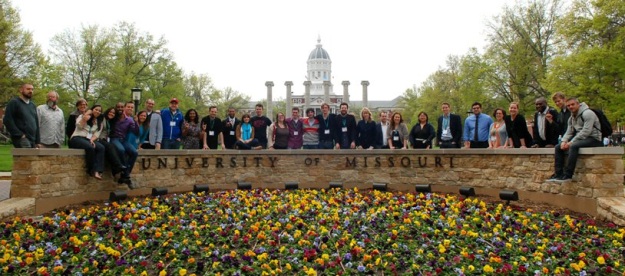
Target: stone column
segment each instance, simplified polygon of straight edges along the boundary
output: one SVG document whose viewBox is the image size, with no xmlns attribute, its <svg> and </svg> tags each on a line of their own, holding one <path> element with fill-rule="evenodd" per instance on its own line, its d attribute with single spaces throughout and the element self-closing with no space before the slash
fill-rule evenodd
<svg viewBox="0 0 625 276">
<path fill-rule="evenodd" d="M 291 81 L 287 81 L 283 84 L 286 86 L 286 108 L 285 115 L 286 117 L 290 117 L 292 106 L 293 106 L 292 95 L 291 87 L 293 86 L 293 82 Z"/>
<path fill-rule="evenodd" d="M 310 91 L 311 81 L 306 81 L 303 83 L 305 87 L 304 101 L 305 103 L 304 113 L 306 109 L 310 107 Z"/>
<path fill-rule="evenodd" d="M 363 103 L 363 107 L 368 107 L 368 85 L 370 84 L 368 81 L 364 80 L 361 83 L 362 87 L 363 99 L 362 98 Z"/>
<path fill-rule="evenodd" d="M 342 81 L 343 89 L 343 98 L 342 102 L 348 103 L 349 105 L 349 92 L 348 87 L 350 84 L 350 82 L 348 81 Z"/>
<path fill-rule="evenodd" d="M 329 104 L 330 104 L 330 97 L 329 93 L 331 82 L 329 81 L 323 81 L 324 97 L 324 101 Z"/>
<path fill-rule="evenodd" d="M 272 94 L 272 88 L 274 85 L 275 84 L 271 81 L 266 81 L 265 86 L 266 84 L 267 90 L 267 99 L 266 114 L 267 117 L 271 118 L 273 117 Z"/>
</svg>

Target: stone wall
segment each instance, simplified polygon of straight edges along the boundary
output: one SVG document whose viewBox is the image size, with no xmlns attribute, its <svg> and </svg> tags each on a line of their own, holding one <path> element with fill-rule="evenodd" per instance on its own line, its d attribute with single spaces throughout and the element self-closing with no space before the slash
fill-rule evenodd
<svg viewBox="0 0 625 276">
<path fill-rule="evenodd" d="M 371 188 L 373 182 L 387 183 L 390 190 L 413 191 L 415 184 L 432 184 L 433 191 L 457 193 L 459 186 L 474 186 L 477 193 L 496 196 L 500 189 L 517 190 L 522 199 L 548 203 L 593 215 L 597 214 L 597 198 L 608 197 L 623 197 L 623 148 L 582 148 L 574 181 L 562 184 L 544 182 L 553 173 L 553 149 L 459 150 L 365 150 L 229 151 L 174 150 L 141 151 L 132 175 L 139 188 L 128 192 L 130 196 L 150 194 L 152 187 L 167 187 L 170 192 L 192 191 L 194 184 L 208 184 L 211 190 L 234 189 L 239 181 L 250 182 L 254 188 L 284 189 L 284 182 L 298 182 L 300 188 L 327 188 L 329 182 L 342 182 L 345 188 L 357 187 L 361 189 Z M 36 197 L 36 213 L 40 214 L 65 205 L 90 200 L 107 199 L 110 191 L 128 189 L 126 185 L 118 185 L 107 171 L 102 181 L 86 175 L 82 150 L 26 149 L 14 149 L 14 167 L 12 175 L 11 197 Z"/>
</svg>

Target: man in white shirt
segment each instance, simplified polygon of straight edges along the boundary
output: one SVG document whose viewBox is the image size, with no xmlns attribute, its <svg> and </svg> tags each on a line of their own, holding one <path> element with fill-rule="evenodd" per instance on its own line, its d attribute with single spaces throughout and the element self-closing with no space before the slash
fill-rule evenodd
<svg viewBox="0 0 625 276">
<path fill-rule="evenodd" d="M 46 104 L 39 105 L 37 108 L 37 113 L 40 132 L 40 144 L 38 144 L 39 148 L 60 148 L 64 141 L 65 133 L 65 125 L 64 114 L 57 104 L 59 97 L 58 93 L 54 91 L 50 91 L 47 95 L 47 99 Z"/>
<path fill-rule="evenodd" d="M 379 115 L 380 117 L 380 121 L 376 126 L 376 141 L 375 148 L 378 149 L 389 149 L 388 140 L 386 139 L 387 135 L 387 131 L 389 126 L 388 118 L 388 114 L 386 111 L 382 111 Z"/>
</svg>

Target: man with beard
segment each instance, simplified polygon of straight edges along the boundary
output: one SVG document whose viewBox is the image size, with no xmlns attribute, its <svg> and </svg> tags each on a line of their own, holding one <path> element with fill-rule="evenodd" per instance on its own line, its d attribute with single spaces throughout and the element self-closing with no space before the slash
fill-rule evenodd
<svg viewBox="0 0 625 276">
<path fill-rule="evenodd" d="M 40 133 L 40 144 L 38 144 L 38 148 L 60 148 L 64 141 L 65 131 L 65 124 L 63 111 L 58 107 L 57 102 L 59 97 L 58 93 L 54 91 L 50 91 L 47 95 L 47 103 L 37 107 L 37 111 Z"/>
<path fill-rule="evenodd" d="M 340 104 L 340 114 L 336 116 L 336 128 L 334 132 L 335 138 L 335 149 L 353 149 L 356 147 L 355 142 L 357 133 L 356 132 L 356 120 L 354 115 L 348 114 L 348 104 L 344 102 Z"/>
<path fill-rule="evenodd" d="M 251 118 L 250 122 L 254 129 L 254 138 L 256 138 L 264 150 L 265 148 L 266 150 L 268 141 L 267 136 L 267 127 L 273 123 L 270 119 L 263 115 L 263 105 L 259 103 L 255 107 L 256 116 Z"/>
<path fill-rule="evenodd" d="M 32 84 L 23 84 L 19 89 L 20 95 L 10 100 L 7 105 L 5 111 L 5 115 L 3 121 L 11 137 L 12 142 L 15 148 L 35 148 L 40 142 L 39 124 L 37 114 L 36 107 L 31 100 L 33 94 L 34 88 Z"/>
<path fill-rule="evenodd" d="M 228 108 L 228 116 L 224 119 L 222 129 L 223 140 L 225 145 L 225 149 L 234 149 L 236 141 L 237 141 L 236 136 L 236 128 L 241 122 L 236 116 L 236 109 L 232 107 Z"/>
<path fill-rule="evenodd" d="M 558 143 L 558 128 L 557 119 L 558 115 L 556 110 L 548 106 L 545 98 L 540 96 L 535 102 L 536 112 L 534 118 L 533 134 L 534 140 L 534 145 L 531 147 L 552 148 Z"/>
</svg>

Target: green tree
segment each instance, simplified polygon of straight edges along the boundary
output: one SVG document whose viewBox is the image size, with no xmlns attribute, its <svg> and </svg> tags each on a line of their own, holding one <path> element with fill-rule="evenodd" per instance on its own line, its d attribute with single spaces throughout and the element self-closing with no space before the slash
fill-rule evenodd
<svg viewBox="0 0 625 276">
<path fill-rule="evenodd" d="M 60 67 L 63 73 L 62 83 L 65 88 L 75 93 L 75 97 L 84 98 L 91 102 L 97 102 L 99 98 L 105 94 L 101 92 L 106 84 L 106 75 L 111 68 L 114 50 L 113 46 L 114 37 L 111 31 L 92 24 L 91 26 L 84 26 L 78 31 L 67 30 L 60 34 L 55 35 L 51 41 L 51 53 L 54 59 L 56 65 Z"/>
<path fill-rule="evenodd" d="M 512 7 L 505 7 L 502 13 L 486 25 L 490 31 L 488 38 L 490 43 L 484 56 L 490 67 L 487 75 L 491 90 L 507 100 L 520 102 L 522 106 L 527 106 L 535 99 L 542 96 L 549 97 L 550 93 L 545 86 L 545 81 L 548 70 L 549 62 L 555 54 L 555 42 L 556 22 L 560 15 L 561 5 L 560 0 L 532 0 L 528 2 L 518 2 Z"/>
<path fill-rule="evenodd" d="M 568 96 L 577 96 L 590 105 L 594 107 L 602 108 L 613 123 L 617 120 L 625 118 L 625 110 L 621 107 L 625 100 L 625 7 L 622 0 L 580 0 L 573 2 L 570 8 L 558 22 L 558 37 L 564 42 L 560 49 L 560 54 L 553 61 L 553 68 L 549 75 L 549 88 L 555 91 L 562 91 Z"/>
<path fill-rule="evenodd" d="M 0 0 L 0 104 L 6 103 L 11 97 L 17 93 L 17 88 L 24 82 L 32 82 L 36 86 L 33 72 L 43 60 L 43 56 L 40 46 L 33 41 L 32 33 L 21 28 L 19 13 L 12 6 L 10 0 Z"/>
</svg>

